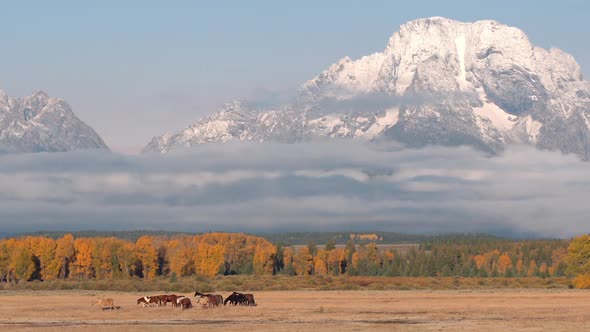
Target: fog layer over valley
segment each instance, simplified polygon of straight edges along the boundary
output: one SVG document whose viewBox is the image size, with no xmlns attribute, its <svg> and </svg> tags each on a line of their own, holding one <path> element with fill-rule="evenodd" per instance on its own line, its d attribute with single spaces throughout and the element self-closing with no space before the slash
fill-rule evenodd
<svg viewBox="0 0 590 332">
<path fill-rule="evenodd" d="M 20 232 L 32 230 L 108 230 L 157 229 L 187 231 L 329 231 L 377 230 L 416 233 L 489 232 L 501 234 L 565 237 L 586 231 L 584 226 L 590 211 L 585 201 L 590 191 L 588 165 L 576 156 L 537 150 L 531 147 L 511 146 L 499 156 L 492 157 L 467 147 L 428 147 L 421 149 L 402 148 L 393 143 L 371 144 L 348 141 L 294 144 L 248 143 L 207 144 L 164 155 L 129 156 L 97 151 L 84 151 L 63 153 L 7 154 L 0 156 L 0 215 L 4 232 Z"/>
</svg>

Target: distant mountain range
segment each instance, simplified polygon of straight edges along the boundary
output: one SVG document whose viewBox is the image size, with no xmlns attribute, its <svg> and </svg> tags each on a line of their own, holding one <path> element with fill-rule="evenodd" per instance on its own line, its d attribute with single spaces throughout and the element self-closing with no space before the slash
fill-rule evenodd
<svg viewBox="0 0 590 332">
<path fill-rule="evenodd" d="M 22 98 L 10 98 L 0 90 L 0 152 L 59 152 L 84 149 L 101 149 L 108 150 L 106 144 L 94 130 L 76 117 L 67 103 L 60 99 L 50 97 L 43 92 L 37 92 L 30 96 Z"/>
<path fill-rule="evenodd" d="M 235 101 L 223 105 L 221 109 L 176 133 L 154 137 L 142 151 L 164 153 L 199 144 L 234 141 L 278 142 L 291 143 L 318 140 L 346 138 L 366 141 L 381 140 L 396 140 L 412 148 L 430 145 L 469 145 L 490 153 L 501 151 L 507 144 L 528 144 L 544 149 L 574 153 L 586 160 L 590 159 L 590 82 L 583 80 L 581 69 L 572 56 L 558 49 L 547 50 L 533 45 L 522 30 L 493 21 L 465 23 L 439 17 L 409 21 L 393 34 L 383 51 L 354 60 L 345 57 L 302 85 L 292 101 L 270 106 L 266 103 Z M 24 152 L 63 151 L 82 149 L 109 149 L 94 130 L 76 117 L 67 103 L 39 92 L 25 98 L 10 98 L 0 91 L 0 151 Z"/>
<path fill-rule="evenodd" d="M 279 142 L 293 143 L 318 139 L 351 138 L 361 140 L 395 140 L 411 147 L 430 145 L 469 145 L 488 152 L 497 152 L 512 143 L 533 145 L 545 149 L 574 153 L 585 159 L 590 158 L 590 83 L 583 80 L 581 69 L 572 56 L 558 49 L 547 50 L 533 45 L 522 30 L 493 21 L 466 23 L 438 17 L 407 22 L 390 39 L 384 51 L 355 60 L 345 57 L 300 87 L 297 97 L 288 103 L 271 107 L 237 101 L 226 104 L 217 112 L 190 125 L 179 133 L 154 137 L 142 151 L 164 153 L 204 143 L 236 141 Z"/>
</svg>

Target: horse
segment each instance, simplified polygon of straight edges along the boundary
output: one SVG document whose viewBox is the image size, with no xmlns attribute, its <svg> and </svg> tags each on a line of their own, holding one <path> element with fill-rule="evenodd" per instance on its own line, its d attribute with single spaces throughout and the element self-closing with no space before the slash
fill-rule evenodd
<svg viewBox="0 0 590 332">
<path fill-rule="evenodd" d="M 248 300 L 246 298 L 244 294 L 234 292 L 226 298 L 224 302 L 224 307 L 228 303 L 231 305 L 242 305 L 246 304 Z"/>
<path fill-rule="evenodd" d="M 200 298 L 204 297 L 208 297 L 210 298 L 209 300 L 210 306 L 220 306 L 223 302 L 224 304 L 224 300 L 222 296 L 218 294 L 204 294 L 197 291 L 196 291 L 194 295 L 196 297 Z"/>
<path fill-rule="evenodd" d="M 202 309 L 207 309 L 209 308 L 211 304 L 210 303 L 210 297 L 206 296 L 200 296 L 198 297 L 197 298 L 197 303 L 200 304 Z"/>
<path fill-rule="evenodd" d="M 224 305 L 227 305 L 227 303 L 230 303 L 230 305 L 239 305 L 256 306 L 256 305 L 253 294 L 244 294 L 236 292 L 234 292 L 229 296 L 228 296 L 224 302 Z"/>
<path fill-rule="evenodd" d="M 163 305 L 166 306 L 168 302 L 172 303 L 173 307 L 177 305 L 177 300 L 180 297 L 174 294 L 170 294 L 172 295 L 163 295 L 159 296 Z"/>
<path fill-rule="evenodd" d="M 139 305 L 141 303 L 143 307 L 150 307 L 152 303 L 153 304 L 159 305 L 161 302 L 159 298 L 160 297 L 155 296 L 147 297 L 149 296 L 145 296 L 138 299 L 137 300 L 137 305 Z"/>
<path fill-rule="evenodd" d="M 183 310 L 187 309 L 192 308 L 192 304 L 190 300 L 190 298 L 185 297 L 181 299 L 180 299 L 178 303 L 178 305 L 180 305 L 182 310 Z"/>
<path fill-rule="evenodd" d="M 180 303 L 182 299 L 186 298 L 185 296 L 181 295 L 179 296 L 177 296 L 177 298 L 175 302 L 172 304 L 176 307 L 180 306 Z"/>
<path fill-rule="evenodd" d="M 108 308 L 112 310 L 115 310 L 114 300 L 111 298 L 102 298 L 92 301 L 92 306 L 97 305 L 102 308 Z"/>
<path fill-rule="evenodd" d="M 247 301 L 247 305 L 252 306 L 256 306 L 256 305 L 253 294 L 243 294 Z"/>
</svg>

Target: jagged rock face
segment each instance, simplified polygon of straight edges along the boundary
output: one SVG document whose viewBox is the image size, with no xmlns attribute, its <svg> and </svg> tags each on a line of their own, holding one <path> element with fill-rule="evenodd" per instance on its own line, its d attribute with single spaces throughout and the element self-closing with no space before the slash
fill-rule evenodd
<svg viewBox="0 0 590 332">
<path fill-rule="evenodd" d="M 272 109 L 257 109 L 239 102 L 224 105 L 221 111 L 194 124 L 178 134 L 155 137 L 143 151 L 168 152 L 178 148 L 204 143 L 240 140 L 296 142 L 320 138 L 393 139 L 415 147 L 431 144 L 454 145 L 470 145 L 494 153 L 510 143 L 531 144 L 542 148 L 575 153 L 587 160 L 590 156 L 590 84 L 583 80 L 581 68 L 571 56 L 558 49 L 547 50 L 533 46 L 521 30 L 492 21 L 464 23 L 438 17 L 413 21 L 403 25 L 390 39 L 384 51 L 355 60 L 345 57 L 300 87 L 300 94 L 293 103 Z"/>
<path fill-rule="evenodd" d="M 67 103 L 57 98 L 51 98 L 43 92 L 37 92 L 30 96 L 22 98 L 10 98 L 0 91 L 0 146 L 4 151 L 13 152 L 58 152 L 83 149 L 109 149 L 93 129 L 77 118 Z"/>
</svg>

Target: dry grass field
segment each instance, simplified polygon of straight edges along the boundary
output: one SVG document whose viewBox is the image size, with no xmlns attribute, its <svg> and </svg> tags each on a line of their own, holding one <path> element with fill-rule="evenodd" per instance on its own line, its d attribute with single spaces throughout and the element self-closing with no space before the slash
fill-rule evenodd
<svg viewBox="0 0 590 332">
<path fill-rule="evenodd" d="M 590 292 L 575 290 L 505 290 L 383 291 L 276 291 L 254 292 L 259 305 L 255 307 L 223 307 L 205 310 L 198 308 L 182 311 L 178 308 L 166 307 L 143 308 L 136 305 L 136 299 L 144 294 L 85 291 L 0 291 L 0 331 L 62 331 L 66 330 L 87 331 L 187 331 L 191 330 L 244 331 L 360 331 L 368 330 L 383 331 L 457 331 L 466 330 L 489 331 L 573 331 L 590 330 Z M 90 305 L 97 296 L 113 297 L 120 308 L 116 311 L 102 310 Z"/>
</svg>

